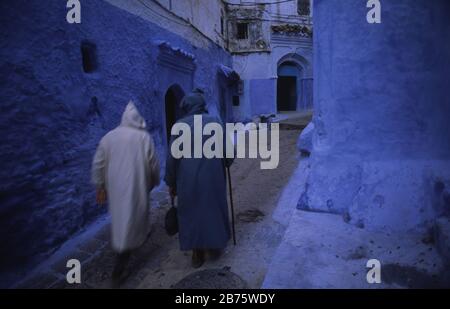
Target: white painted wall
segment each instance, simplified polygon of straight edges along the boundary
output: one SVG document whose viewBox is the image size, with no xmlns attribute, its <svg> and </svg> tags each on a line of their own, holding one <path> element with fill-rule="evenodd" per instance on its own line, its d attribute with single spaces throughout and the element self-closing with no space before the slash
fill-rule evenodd
<svg viewBox="0 0 450 309">
<path fill-rule="evenodd" d="M 221 46 L 224 46 L 225 42 L 225 38 L 221 31 L 221 16 L 224 16 L 224 30 L 225 28 L 225 4 L 220 0 L 155 0 L 157 1 L 166 8 L 175 14 L 188 21 L 199 30 L 208 37 Z"/>
<path fill-rule="evenodd" d="M 105 0 L 105 1 L 130 13 L 138 16 L 189 40 L 192 45 L 202 48 L 207 48 L 210 44 L 208 38 L 219 45 L 225 47 L 225 40 L 220 33 L 220 26 L 221 12 L 224 11 L 224 6 L 221 0 Z M 195 27 L 198 31 L 194 30 Z"/>
</svg>

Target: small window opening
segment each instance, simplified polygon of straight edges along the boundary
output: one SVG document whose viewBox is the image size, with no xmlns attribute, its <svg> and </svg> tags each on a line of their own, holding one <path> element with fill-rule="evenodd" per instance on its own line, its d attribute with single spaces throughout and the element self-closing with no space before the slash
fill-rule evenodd
<svg viewBox="0 0 450 309">
<path fill-rule="evenodd" d="M 81 43 L 81 51 L 82 57 L 83 71 L 86 73 L 91 73 L 97 70 L 97 54 L 96 45 L 92 43 L 86 41 Z"/>
<path fill-rule="evenodd" d="M 298 14 L 304 16 L 310 16 L 310 0 L 298 0 L 298 4 L 297 8 L 298 10 Z"/>
<path fill-rule="evenodd" d="M 241 40 L 248 39 L 248 23 L 237 23 L 237 39 Z"/>
</svg>

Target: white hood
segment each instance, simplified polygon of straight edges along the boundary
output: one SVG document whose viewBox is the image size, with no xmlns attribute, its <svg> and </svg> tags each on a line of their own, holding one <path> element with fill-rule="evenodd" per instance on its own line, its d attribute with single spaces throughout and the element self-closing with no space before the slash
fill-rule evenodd
<svg viewBox="0 0 450 309">
<path fill-rule="evenodd" d="M 145 129 L 146 127 L 146 123 L 142 116 L 139 113 L 136 107 L 132 101 L 130 101 L 127 105 L 125 110 L 122 116 L 121 125 L 121 126 L 125 126 L 132 127 L 140 129 Z"/>
</svg>

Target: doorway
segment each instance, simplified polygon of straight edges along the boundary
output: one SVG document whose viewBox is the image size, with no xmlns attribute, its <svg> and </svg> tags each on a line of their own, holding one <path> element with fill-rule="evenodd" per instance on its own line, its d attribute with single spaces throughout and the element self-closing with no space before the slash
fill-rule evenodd
<svg viewBox="0 0 450 309">
<path fill-rule="evenodd" d="M 300 88 L 302 79 L 302 71 L 298 64 L 294 62 L 290 61 L 286 61 L 279 65 L 278 69 L 277 90 L 277 112 L 290 111 L 295 111 L 298 109 L 299 103 Z"/>
<path fill-rule="evenodd" d="M 172 85 L 167 91 L 165 97 L 165 115 L 166 141 L 168 146 L 170 142 L 171 130 L 176 121 L 182 117 L 182 114 L 180 106 L 181 101 L 184 96 L 184 92 L 180 86 L 176 85 Z"/>
<path fill-rule="evenodd" d="M 295 111 L 297 106 L 297 78 L 292 76 L 279 76 L 277 86 L 277 107 L 278 111 Z"/>
</svg>

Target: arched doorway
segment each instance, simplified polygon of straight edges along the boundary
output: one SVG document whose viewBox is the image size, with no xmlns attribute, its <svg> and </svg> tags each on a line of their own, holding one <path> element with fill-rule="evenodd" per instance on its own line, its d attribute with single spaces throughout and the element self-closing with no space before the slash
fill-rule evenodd
<svg viewBox="0 0 450 309">
<path fill-rule="evenodd" d="M 298 99 L 300 97 L 301 81 L 301 70 L 297 64 L 293 62 L 288 61 L 282 63 L 278 68 L 277 93 L 277 111 L 297 111 Z"/>
<path fill-rule="evenodd" d="M 290 53 L 285 55 L 278 60 L 276 69 L 277 71 L 277 111 L 305 111 L 313 108 L 313 73 L 311 64 L 306 58 L 297 53 Z"/>
<path fill-rule="evenodd" d="M 166 136 L 166 140 L 167 144 L 170 142 L 171 130 L 172 127 L 175 123 L 182 115 L 180 105 L 181 101 L 184 96 L 184 92 L 180 86 L 175 84 L 175 85 L 170 86 L 165 95 L 165 118 Z"/>
</svg>

